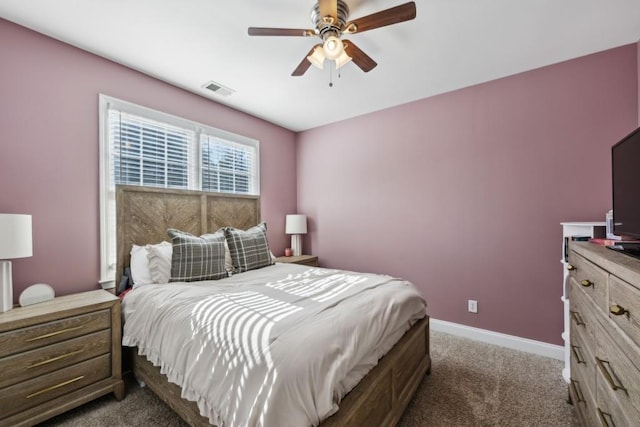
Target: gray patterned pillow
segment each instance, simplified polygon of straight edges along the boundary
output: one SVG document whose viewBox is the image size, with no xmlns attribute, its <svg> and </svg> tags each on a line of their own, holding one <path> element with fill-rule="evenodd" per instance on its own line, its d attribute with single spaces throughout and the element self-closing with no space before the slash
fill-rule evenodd
<svg viewBox="0 0 640 427">
<path fill-rule="evenodd" d="M 220 230 L 212 234 L 205 234 L 199 237 L 194 236 L 189 233 L 173 229 L 169 229 L 168 234 L 171 239 L 173 249 L 171 265 L 171 273 L 170 282 L 185 282 L 220 279 L 228 276 L 228 272 L 225 268 L 225 237 L 224 232 Z"/>
<path fill-rule="evenodd" d="M 245 231 L 229 227 L 224 228 L 224 232 L 231 255 L 234 273 L 239 273 L 267 266 L 273 264 L 268 244 L 266 233 L 266 223 L 262 223 Z"/>
</svg>

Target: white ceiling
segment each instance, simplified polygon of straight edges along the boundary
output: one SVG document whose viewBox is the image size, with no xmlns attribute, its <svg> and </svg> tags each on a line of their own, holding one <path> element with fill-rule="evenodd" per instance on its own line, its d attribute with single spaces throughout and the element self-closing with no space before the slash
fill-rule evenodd
<svg viewBox="0 0 640 427">
<path fill-rule="evenodd" d="M 329 87 L 329 66 L 322 70 L 311 66 L 303 77 L 292 77 L 291 73 L 317 40 L 303 37 L 249 37 L 247 27 L 313 28 L 309 16 L 315 0 L 172 0 L 0 0 L 0 17 L 125 65 L 190 91 L 295 131 L 300 131 L 607 49 L 636 42 L 640 39 L 640 0 L 416 0 L 417 16 L 415 20 L 348 36 L 379 64 L 373 71 L 364 73 L 352 63 L 343 67 L 340 79 L 333 75 L 334 87 Z M 407 0 L 345 0 L 351 10 L 350 18 L 354 19 L 401 4 Z M 225 99 L 201 88 L 211 79 L 237 91 Z"/>
</svg>

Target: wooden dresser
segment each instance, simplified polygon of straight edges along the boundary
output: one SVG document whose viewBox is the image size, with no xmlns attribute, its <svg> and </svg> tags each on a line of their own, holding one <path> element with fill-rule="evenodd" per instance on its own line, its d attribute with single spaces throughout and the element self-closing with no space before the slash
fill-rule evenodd
<svg viewBox="0 0 640 427">
<path fill-rule="evenodd" d="M 119 401 L 124 397 L 124 385 L 121 375 L 121 333 L 120 300 L 109 292 L 99 290 L 55 298 L 54 300 L 25 307 L 19 307 L 0 315 L 0 426 L 31 426 L 105 394 L 113 392 Z"/>
<path fill-rule="evenodd" d="M 583 242 L 571 242 L 568 268 L 570 272 L 569 298 L 570 305 L 571 377 L 569 388 L 571 400 L 578 410 L 583 426 L 640 426 L 640 259 L 636 259 L 595 244 Z"/>
</svg>

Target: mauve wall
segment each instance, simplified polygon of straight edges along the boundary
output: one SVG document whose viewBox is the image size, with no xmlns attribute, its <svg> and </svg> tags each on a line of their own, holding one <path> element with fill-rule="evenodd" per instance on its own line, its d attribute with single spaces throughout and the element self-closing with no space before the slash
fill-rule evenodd
<svg viewBox="0 0 640 427">
<path fill-rule="evenodd" d="M 99 256 L 98 93 L 105 94 L 260 140 L 261 168 L 261 216 L 269 224 L 269 239 L 274 252 L 281 253 L 288 242 L 284 229 L 284 215 L 296 210 L 296 163 L 295 133 L 164 83 L 127 68 L 0 19 L 0 213 L 25 213 L 33 215 L 33 257 L 13 260 L 14 298 L 28 285 L 38 282 L 50 283 L 59 295 L 96 289 L 99 278 Z"/>
<path fill-rule="evenodd" d="M 635 128 L 638 121 L 637 48 L 635 44 L 389 109 L 301 133 L 298 137 L 298 211 L 310 217 L 310 232 L 305 241 L 305 250 L 319 256 L 322 266 L 386 273 L 407 278 L 416 284 L 429 302 L 428 313 L 435 318 L 556 344 L 562 344 L 561 221 L 604 220 L 605 212 L 611 207 L 610 146 Z M 478 300 L 479 314 L 467 313 L 467 299 Z"/>
</svg>

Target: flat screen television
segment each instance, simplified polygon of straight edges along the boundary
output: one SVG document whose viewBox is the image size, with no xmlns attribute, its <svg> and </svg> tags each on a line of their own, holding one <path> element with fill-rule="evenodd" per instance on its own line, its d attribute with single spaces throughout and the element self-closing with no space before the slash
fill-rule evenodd
<svg viewBox="0 0 640 427">
<path fill-rule="evenodd" d="M 612 146 L 612 183 L 613 205 L 613 230 L 615 235 L 619 236 L 624 240 L 640 240 L 640 127 Z M 619 250 L 627 254 L 640 257 L 640 243 L 626 243 L 622 242 L 610 248 Z"/>
</svg>

